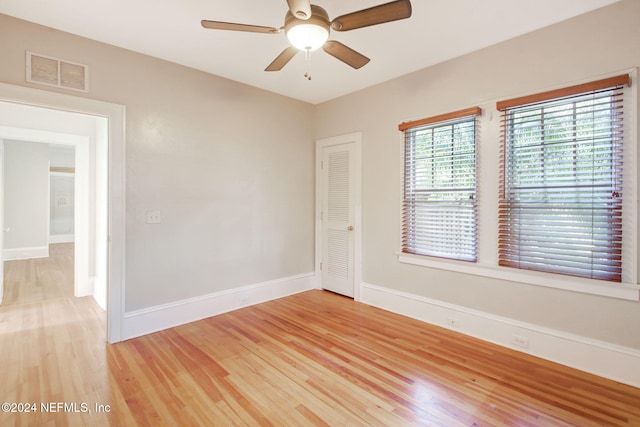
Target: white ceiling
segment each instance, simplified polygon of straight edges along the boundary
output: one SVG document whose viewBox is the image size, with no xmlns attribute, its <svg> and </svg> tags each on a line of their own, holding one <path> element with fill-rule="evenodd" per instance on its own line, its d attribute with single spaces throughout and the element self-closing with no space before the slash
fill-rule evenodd
<svg viewBox="0 0 640 427">
<path fill-rule="evenodd" d="M 409 19 L 346 32 L 332 32 L 331 37 L 371 58 L 371 62 L 359 70 L 355 70 L 320 50 L 311 54 L 311 81 L 304 78 L 305 68 L 304 54 L 300 53 L 280 72 L 262 71 L 288 44 L 284 34 L 273 35 L 203 29 L 199 23 L 203 19 L 281 27 L 287 10 L 287 0 L 49 0 L 1 0 L 0 12 L 23 19 L 170 61 L 311 103 L 316 104 L 347 94 L 543 27 L 618 1 L 612 0 L 412 0 L 413 14 Z M 326 9 L 332 19 L 340 15 L 384 3 L 390 0 L 316 0 L 312 2 Z M 63 58 L 81 63 L 83 58 Z"/>
</svg>

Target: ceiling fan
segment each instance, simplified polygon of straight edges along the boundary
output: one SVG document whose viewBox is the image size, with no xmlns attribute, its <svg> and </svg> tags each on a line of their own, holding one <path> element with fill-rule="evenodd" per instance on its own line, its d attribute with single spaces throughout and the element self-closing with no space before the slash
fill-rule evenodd
<svg viewBox="0 0 640 427">
<path fill-rule="evenodd" d="M 284 25 L 280 28 L 216 21 L 202 20 L 201 24 L 204 28 L 270 34 L 279 34 L 284 31 L 291 45 L 282 51 L 264 71 L 279 71 L 300 51 L 305 51 L 308 60 L 309 53 L 322 47 L 325 52 L 354 68 L 358 69 L 367 64 L 371 59 L 335 40 L 329 40 L 330 31 L 347 31 L 394 21 L 409 18 L 412 12 L 410 0 L 398 0 L 365 9 L 340 16 L 331 21 L 325 9 L 311 4 L 309 0 L 287 0 L 289 8 L 285 16 Z M 308 79 L 311 77 L 305 74 Z"/>
</svg>

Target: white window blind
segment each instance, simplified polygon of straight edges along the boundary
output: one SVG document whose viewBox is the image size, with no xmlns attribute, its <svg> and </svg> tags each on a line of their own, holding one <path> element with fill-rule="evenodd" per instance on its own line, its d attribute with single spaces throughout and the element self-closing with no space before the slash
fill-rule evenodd
<svg viewBox="0 0 640 427">
<path fill-rule="evenodd" d="M 402 252 L 407 253 L 447 258 L 466 261 L 476 261 L 477 241 L 476 213 L 477 209 L 476 190 L 476 117 L 482 113 L 479 107 L 472 108 L 400 125 L 399 129 L 404 132 L 404 182 L 402 222 Z"/>
<path fill-rule="evenodd" d="M 625 75 L 586 84 L 502 102 L 496 105 L 502 112 L 501 170 L 499 216 L 499 264 L 503 266 L 620 282 L 622 275 L 622 167 L 622 127 L 624 86 L 629 84 L 629 76 Z"/>
</svg>

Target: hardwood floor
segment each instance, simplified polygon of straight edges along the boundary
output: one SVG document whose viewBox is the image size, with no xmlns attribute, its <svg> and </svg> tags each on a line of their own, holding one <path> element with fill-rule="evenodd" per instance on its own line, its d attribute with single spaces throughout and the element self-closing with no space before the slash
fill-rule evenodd
<svg viewBox="0 0 640 427">
<path fill-rule="evenodd" d="M 95 426 L 225 426 L 238 425 L 267 426 L 416 425 L 439 426 L 561 426 L 640 425 L 640 390 L 367 306 L 325 291 L 310 291 L 113 345 L 104 344 L 104 315 L 91 298 L 68 298 L 0 308 L 0 383 L 2 402 L 36 403 L 36 413 L 0 413 L 0 425 Z"/>
<path fill-rule="evenodd" d="M 74 275 L 73 263 L 74 243 L 49 244 L 49 258 L 4 261 L 4 275 L 5 289 L 2 306 L 18 304 L 25 304 L 61 298 L 73 297 Z"/>
</svg>

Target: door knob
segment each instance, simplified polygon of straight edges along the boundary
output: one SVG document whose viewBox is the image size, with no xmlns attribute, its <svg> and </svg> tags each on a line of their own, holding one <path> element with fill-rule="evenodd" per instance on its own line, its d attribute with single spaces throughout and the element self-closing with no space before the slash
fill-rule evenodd
<svg viewBox="0 0 640 427">
<path fill-rule="evenodd" d="M 353 231 L 354 227 L 353 229 L 353 225 L 352 227 L 351 225 L 347 227 L 348 232 L 349 231 Z"/>
</svg>

